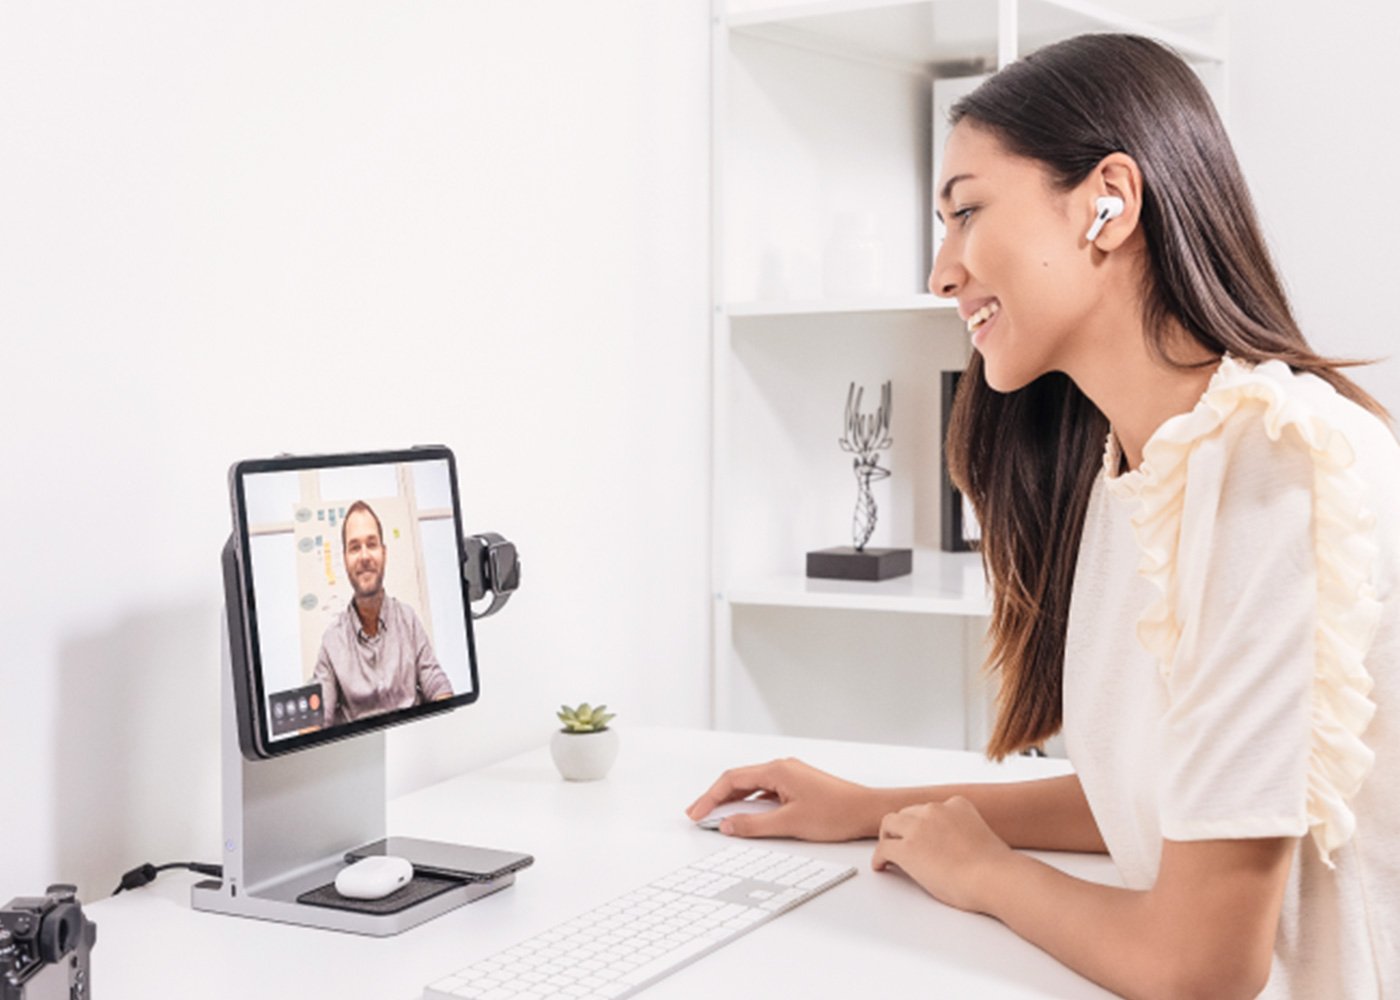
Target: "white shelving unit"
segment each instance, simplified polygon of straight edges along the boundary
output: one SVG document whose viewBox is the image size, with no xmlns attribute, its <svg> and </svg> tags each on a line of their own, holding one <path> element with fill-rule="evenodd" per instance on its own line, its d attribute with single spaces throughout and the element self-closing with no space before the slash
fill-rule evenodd
<svg viewBox="0 0 1400 1000">
<path fill-rule="evenodd" d="M 984 74 L 1042 45 L 1088 31 L 1125 31 L 1157 37 L 1190 59 L 1224 105 L 1223 19 L 1209 0 L 1124 0 L 1113 8 L 1076 0 L 824 0 L 817 2 L 714 0 L 713 17 L 714 723 L 725 728 L 981 749 L 991 707 L 978 671 L 989 604 L 978 556 L 939 552 L 940 370 L 964 367 L 969 345 L 954 303 L 926 294 L 933 244 L 932 83 L 939 78 Z M 878 485 L 879 524 L 871 544 L 914 547 L 914 574 L 879 584 L 810 580 L 803 575 L 806 551 L 848 543 L 855 492 L 849 457 L 838 448 L 848 383 L 864 385 L 869 400 L 885 380 L 893 380 L 893 448 L 883 456 L 894 476 Z M 833 248 L 853 232 L 878 249 L 879 264 L 858 293 L 833 287 Z"/>
</svg>

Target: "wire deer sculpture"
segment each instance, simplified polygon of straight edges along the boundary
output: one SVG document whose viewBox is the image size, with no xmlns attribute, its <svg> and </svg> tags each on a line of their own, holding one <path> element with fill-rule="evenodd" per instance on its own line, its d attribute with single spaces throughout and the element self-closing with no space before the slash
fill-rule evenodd
<svg viewBox="0 0 1400 1000">
<path fill-rule="evenodd" d="M 890 477 L 891 471 L 879 465 L 878 452 L 892 446 L 890 432 L 892 393 L 892 382 L 886 381 L 882 387 L 879 407 L 873 415 L 860 413 L 864 390 L 853 382 L 849 385 L 845 417 L 845 432 L 839 443 L 843 450 L 853 454 L 853 469 L 857 484 L 857 499 L 853 514 L 852 529 L 853 547 L 858 552 L 863 552 L 876 526 L 878 511 L 871 489 L 871 483 Z"/>
</svg>

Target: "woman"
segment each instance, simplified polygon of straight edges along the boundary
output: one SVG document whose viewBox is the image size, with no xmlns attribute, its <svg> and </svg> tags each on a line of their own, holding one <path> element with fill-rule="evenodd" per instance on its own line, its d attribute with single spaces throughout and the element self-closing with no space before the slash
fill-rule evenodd
<svg viewBox="0 0 1400 1000">
<path fill-rule="evenodd" d="M 946 452 L 954 478 L 977 510 L 994 598 L 990 664 L 1000 675 L 999 719 L 988 752 L 999 759 L 1063 730 L 1075 775 L 1027 783 L 899 789 L 862 788 L 790 760 L 728 771 L 688 811 L 697 819 L 719 803 L 762 791 L 784 803 L 771 813 L 727 819 L 728 834 L 830 840 L 879 836 L 872 866 L 899 869 L 944 903 L 992 915 L 1088 978 L 1127 996 L 1375 997 L 1400 990 L 1400 810 L 1392 775 L 1400 757 L 1400 451 L 1378 404 L 1303 340 L 1274 271 L 1232 150 L 1207 94 L 1189 67 L 1163 47 L 1139 37 L 1092 35 L 1048 47 L 1000 72 L 954 107 L 937 200 L 949 230 L 928 283 L 933 293 L 957 298 L 976 350 L 957 400 Z M 1011 848 L 1109 852 L 1127 888 L 1085 883 Z"/>
</svg>

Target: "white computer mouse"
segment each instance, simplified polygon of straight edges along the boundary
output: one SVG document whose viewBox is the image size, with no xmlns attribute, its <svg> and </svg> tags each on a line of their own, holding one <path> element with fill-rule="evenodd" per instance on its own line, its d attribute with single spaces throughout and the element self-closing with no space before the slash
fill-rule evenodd
<svg viewBox="0 0 1400 1000">
<path fill-rule="evenodd" d="M 404 858 L 392 856 L 370 856 L 353 863 L 342 869 L 336 876 L 335 887 L 340 894 L 348 898 L 370 900 L 383 898 L 408 883 L 413 878 L 413 868 L 410 862 Z"/>
<path fill-rule="evenodd" d="M 721 820 L 733 815 L 766 813 L 780 807 L 781 803 L 776 797 L 739 800 L 721 804 L 696 823 L 702 829 L 718 830 Z"/>
</svg>

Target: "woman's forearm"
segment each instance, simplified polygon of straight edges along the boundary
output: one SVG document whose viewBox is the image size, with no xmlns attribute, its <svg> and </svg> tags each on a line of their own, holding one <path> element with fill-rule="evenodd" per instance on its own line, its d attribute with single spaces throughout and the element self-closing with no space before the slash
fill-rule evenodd
<svg viewBox="0 0 1400 1000">
<path fill-rule="evenodd" d="M 1030 857 L 1013 852 L 982 879 L 984 904 L 977 907 L 1074 970 L 1127 998 L 1206 997 L 1223 999 L 1255 997 L 1267 979 L 1273 934 L 1248 933 L 1254 925 L 1271 932 L 1271 921 L 1257 917 L 1261 910 L 1270 912 L 1276 924 L 1277 907 L 1263 901 L 1268 893 L 1239 893 L 1223 907 L 1205 899 L 1194 902 L 1194 894 L 1133 891 L 1078 879 Z"/>
<path fill-rule="evenodd" d="M 1026 856 L 1013 853 L 987 886 L 988 905 L 980 908 L 1078 973 L 1125 997 L 1147 997 L 1161 995 L 1156 984 L 1162 981 L 1155 929 L 1148 926 L 1145 894 L 1082 881 Z"/>
<path fill-rule="evenodd" d="M 1299 839 L 1286 837 L 1192 841 L 1163 840 L 1156 879 L 1149 890 L 1124 889 L 1078 879 L 1008 846 L 969 798 L 958 794 L 941 802 L 925 802 L 885 815 L 872 861 L 875 871 L 899 870 L 940 901 L 960 909 L 988 914 L 1081 974 L 1124 995 L 1135 997 L 1227 998 L 1256 996 L 1268 981 L 1286 886 Z M 1071 801 L 1062 784 L 1032 789 L 1019 800 L 1033 804 L 1041 795 Z"/>
<path fill-rule="evenodd" d="M 1065 776 L 1022 782 L 930 786 L 919 788 L 874 789 L 876 806 L 871 810 L 878 813 L 867 836 L 877 836 L 880 817 L 912 805 L 943 801 L 955 795 L 968 799 L 998 836 L 1013 848 L 1106 853 L 1106 847 L 1076 775 Z"/>
</svg>

